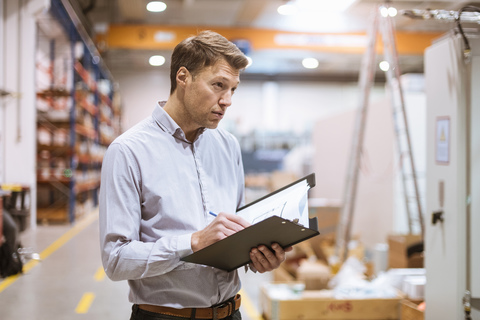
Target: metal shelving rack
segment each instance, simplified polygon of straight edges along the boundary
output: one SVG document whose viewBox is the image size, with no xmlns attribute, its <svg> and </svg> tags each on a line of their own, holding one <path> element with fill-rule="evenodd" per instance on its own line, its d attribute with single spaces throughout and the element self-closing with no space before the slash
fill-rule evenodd
<svg viewBox="0 0 480 320">
<path fill-rule="evenodd" d="M 55 35 L 50 39 L 49 68 L 47 74 L 50 78 L 50 87 L 37 92 L 38 99 L 48 100 L 43 102 L 43 111 L 37 111 L 38 127 L 45 135 L 51 134 L 51 144 L 38 142 L 37 148 L 39 159 L 37 182 L 39 192 L 37 198 L 38 213 L 37 217 L 39 221 L 56 222 L 74 222 L 77 216 L 98 205 L 98 190 L 100 183 L 100 171 L 103 154 L 113 138 L 120 134 L 120 107 L 116 102 L 115 93 L 113 89 L 113 78 L 103 63 L 99 54 L 68 1 L 52 0 L 48 21 L 43 23 L 50 24 L 48 28 L 53 28 L 60 38 L 64 37 L 64 52 L 68 52 L 59 65 L 67 65 L 63 73 L 54 69 L 58 64 L 56 54 L 57 48 Z M 59 105 L 55 105 L 57 99 L 63 99 L 63 117 L 52 119 L 51 115 Z M 59 130 L 68 131 L 68 135 L 60 145 L 55 145 L 56 134 Z M 54 80 L 63 77 L 68 79 L 60 84 Z M 59 161 L 63 166 L 58 166 Z"/>
</svg>

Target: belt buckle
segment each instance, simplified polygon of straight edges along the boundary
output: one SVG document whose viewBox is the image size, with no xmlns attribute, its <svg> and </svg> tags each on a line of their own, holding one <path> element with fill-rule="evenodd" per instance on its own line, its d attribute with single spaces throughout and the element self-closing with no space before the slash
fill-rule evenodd
<svg viewBox="0 0 480 320">
<path fill-rule="evenodd" d="M 230 301 L 225 301 L 227 302 L 222 303 L 219 305 L 213 306 L 212 309 L 213 320 L 218 320 L 218 309 L 226 307 L 232 305 Z M 230 310 L 228 311 L 226 316 L 229 316 Z"/>
</svg>

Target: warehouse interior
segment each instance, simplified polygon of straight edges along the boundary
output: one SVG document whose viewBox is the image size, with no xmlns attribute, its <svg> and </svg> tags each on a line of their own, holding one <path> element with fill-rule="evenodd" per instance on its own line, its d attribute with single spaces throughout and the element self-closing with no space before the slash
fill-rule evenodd
<svg viewBox="0 0 480 320">
<path fill-rule="evenodd" d="M 244 167 L 246 203 L 252 202 L 314 172 L 315 184 L 308 192 L 308 216 L 316 218 L 319 235 L 295 245 L 280 268 L 262 275 L 240 270 L 243 319 L 289 320 L 294 319 L 480 319 L 480 209 L 480 92 L 480 4 L 471 1 L 281 0 L 175 0 L 153 1 L 161 8 L 149 12 L 148 0 L 0 0 L 0 179 L 3 216 L 11 216 L 18 231 L 18 257 L 23 264 L 23 272 L 0 277 L 0 319 L 128 319 L 131 311 L 126 281 L 115 282 L 106 277 L 101 263 L 98 229 L 100 175 L 104 153 L 113 140 L 151 114 L 158 101 L 169 98 L 171 52 L 178 42 L 203 30 L 215 30 L 237 45 L 252 63 L 240 74 L 241 82 L 219 127 L 234 135 L 240 145 Z M 0 221 L 0 245 L 7 243 L 6 220 Z"/>
</svg>

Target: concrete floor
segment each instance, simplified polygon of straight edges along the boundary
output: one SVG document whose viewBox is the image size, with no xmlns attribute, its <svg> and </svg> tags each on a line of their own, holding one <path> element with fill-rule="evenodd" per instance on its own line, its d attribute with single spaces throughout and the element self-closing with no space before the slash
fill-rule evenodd
<svg viewBox="0 0 480 320">
<path fill-rule="evenodd" d="M 90 320 L 129 319 L 131 306 L 128 300 L 128 286 L 126 282 L 114 282 L 108 279 L 102 269 L 99 251 L 98 220 L 98 213 L 94 212 L 81 219 L 73 225 L 38 226 L 36 230 L 27 230 L 21 234 L 21 241 L 23 246 L 39 253 L 41 260 L 29 260 L 24 267 L 24 274 L 0 280 L 0 319 L 5 320 L 73 320 L 86 319 Z M 271 274 L 254 274 L 250 272 L 245 274 L 242 268 L 239 272 L 242 279 L 242 305 L 241 309 L 243 320 L 259 320 L 261 312 L 258 301 L 260 284 L 270 280 Z"/>
</svg>

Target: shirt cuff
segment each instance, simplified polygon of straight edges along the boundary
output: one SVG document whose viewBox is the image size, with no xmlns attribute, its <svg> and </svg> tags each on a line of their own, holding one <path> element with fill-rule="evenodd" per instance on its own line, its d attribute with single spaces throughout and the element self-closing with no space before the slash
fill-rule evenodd
<svg viewBox="0 0 480 320">
<path fill-rule="evenodd" d="M 191 238 L 192 234 L 186 234 L 178 236 L 177 243 L 177 251 L 180 258 L 182 258 L 188 255 L 193 253 L 193 251 L 191 247 Z"/>
</svg>

